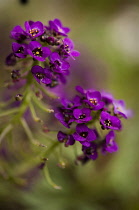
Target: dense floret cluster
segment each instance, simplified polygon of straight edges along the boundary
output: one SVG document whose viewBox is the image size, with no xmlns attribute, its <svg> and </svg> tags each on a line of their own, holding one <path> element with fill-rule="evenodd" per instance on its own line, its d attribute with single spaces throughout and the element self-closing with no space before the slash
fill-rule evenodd
<svg viewBox="0 0 139 210">
<path fill-rule="evenodd" d="M 61 99 L 61 105 L 56 112 L 55 117 L 66 127 L 70 129 L 69 132 L 65 132 L 59 131 L 57 136 L 59 142 L 64 142 L 66 146 L 73 145 L 77 140 L 82 146 L 83 155 L 78 158 L 84 162 L 89 159 L 95 160 L 98 156 L 98 149 L 104 154 L 108 152 L 112 153 L 118 150 L 118 146 L 115 140 L 115 131 L 120 131 L 122 128 L 122 124 L 121 119 L 131 117 L 132 113 L 131 110 L 126 110 L 125 105 L 123 100 L 116 100 L 112 95 L 108 93 L 103 91 L 101 92 L 93 90 L 84 90 L 82 87 L 78 86 L 76 88 L 79 94 L 74 97 L 73 100 Z"/>
<path fill-rule="evenodd" d="M 74 44 L 72 40 L 68 38 L 67 34 L 69 33 L 70 29 L 66 27 L 64 27 L 59 19 L 54 19 L 53 21 L 49 21 L 48 27 L 38 20 L 37 22 L 31 21 L 26 21 L 24 25 L 24 29 L 20 26 L 15 26 L 11 32 L 11 38 L 15 40 L 12 44 L 12 53 L 6 57 L 6 63 L 9 67 L 19 63 L 19 61 L 23 61 L 24 64 L 27 59 L 32 73 L 34 77 L 38 83 L 43 83 L 47 86 L 54 87 L 60 83 L 58 82 L 66 83 L 66 76 L 70 73 L 69 71 L 70 65 L 68 61 L 67 61 L 69 57 L 73 58 L 80 55 L 79 51 L 74 50 Z M 15 68 L 13 72 L 17 71 Z M 18 76 L 19 79 L 19 73 Z"/>
</svg>

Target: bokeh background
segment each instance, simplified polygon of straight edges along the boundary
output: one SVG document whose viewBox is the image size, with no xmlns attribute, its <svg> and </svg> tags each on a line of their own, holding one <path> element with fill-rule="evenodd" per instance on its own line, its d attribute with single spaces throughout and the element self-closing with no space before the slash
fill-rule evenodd
<svg viewBox="0 0 139 210">
<path fill-rule="evenodd" d="M 90 162 L 83 166 L 77 166 L 73 163 L 75 158 L 73 152 L 70 148 L 65 148 L 64 155 L 65 159 L 68 163 L 65 169 L 57 168 L 57 158 L 53 159 L 49 165 L 52 176 L 56 183 L 62 186 L 62 190 L 56 190 L 50 187 L 42 176 L 32 179 L 28 179 L 31 184 L 29 188 L 19 188 L 6 179 L 0 178 L 0 209 L 5 210 L 94 210 L 139 210 L 139 185 L 138 181 L 139 173 L 139 112 L 139 36 L 139 0 L 133 0 L 73 0 L 28 0 L 27 4 L 23 4 L 18 0 L 0 0 L 0 63 L 1 74 L 0 79 L 1 93 L 3 90 L 2 86 L 5 80 L 9 78 L 9 72 L 7 72 L 4 63 L 5 58 L 11 49 L 11 41 L 9 37 L 9 33 L 15 25 L 23 25 L 25 20 L 41 21 L 47 24 L 48 20 L 52 20 L 59 17 L 64 25 L 71 28 L 70 38 L 74 40 L 77 49 L 81 52 L 81 56 L 72 63 L 70 80 L 66 87 L 69 96 L 74 95 L 74 86 L 83 84 L 84 88 L 94 88 L 107 90 L 113 94 L 118 99 L 124 99 L 128 108 L 132 109 L 134 113 L 134 117 L 124 122 L 124 128 L 122 132 L 118 134 L 117 140 L 119 145 L 119 151 L 115 154 L 102 155 L 94 162 Z M 0 165 L 0 172 L 2 170 Z"/>
</svg>

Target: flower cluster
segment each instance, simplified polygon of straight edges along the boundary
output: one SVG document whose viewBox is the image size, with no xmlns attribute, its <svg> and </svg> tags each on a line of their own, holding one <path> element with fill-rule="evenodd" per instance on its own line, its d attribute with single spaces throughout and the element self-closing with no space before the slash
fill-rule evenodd
<svg viewBox="0 0 139 210">
<path fill-rule="evenodd" d="M 118 150 L 118 146 L 115 140 L 115 131 L 118 131 L 122 129 L 122 125 L 121 118 L 126 118 L 126 119 L 132 115 L 131 110 L 126 110 L 125 105 L 123 100 L 117 100 L 109 93 L 103 91 L 101 92 L 94 90 L 84 90 L 81 86 L 77 86 L 76 89 L 79 93 L 71 100 L 61 99 L 61 105 L 56 112 L 55 116 L 65 127 L 70 128 L 70 131 L 66 133 L 66 132 L 59 131 L 57 137 L 59 142 L 64 142 L 66 146 L 73 145 L 77 140 L 82 146 L 83 155 L 79 157 L 80 160 L 85 161 L 91 159 L 95 160 L 98 156 L 98 149 L 104 154 L 107 152 L 111 153 Z"/>
<path fill-rule="evenodd" d="M 43 83 L 47 86 L 52 87 L 56 86 L 59 82 L 66 83 L 66 75 L 68 75 L 70 66 L 69 62 L 67 61 L 69 57 L 73 58 L 80 55 L 79 51 L 74 50 L 74 44 L 72 40 L 68 38 L 67 34 L 69 33 L 70 29 L 66 27 L 64 27 L 59 19 L 54 19 L 53 21 L 49 21 L 48 27 L 39 21 L 33 22 L 35 21 L 26 21 L 24 25 L 24 30 L 20 25 L 15 26 L 11 32 L 11 38 L 15 40 L 12 44 L 12 53 L 9 54 L 6 59 L 6 63 L 9 67 L 19 63 L 19 61 L 23 61 L 23 65 L 25 65 L 26 61 L 30 59 L 29 65 L 31 65 L 31 71 L 34 77 L 38 83 Z M 18 79 L 19 77 L 19 73 L 17 73 Z M 21 66 L 22 69 L 25 66 Z M 15 68 L 14 71 L 18 71 Z"/>
<path fill-rule="evenodd" d="M 44 25 L 42 22 L 26 21 L 23 28 L 20 26 L 15 26 L 11 32 L 10 36 L 14 41 L 12 44 L 12 52 L 6 57 L 6 64 L 11 67 L 11 74 L 12 82 L 6 82 L 8 89 L 2 96 L 3 100 L 0 103 L 0 114 L 2 126 L 0 134 L 0 142 L 4 148 L 0 152 L 6 165 L 12 166 L 12 171 L 15 171 L 15 175 L 9 170 L 2 167 L 2 175 L 4 179 L 8 177 L 15 183 L 20 183 L 21 179 L 21 185 L 28 184 L 28 178 L 35 174 L 35 177 L 39 175 L 39 170 L 42 169 L 49 184 L 56 189 L 60 189 L 60 186 L 56 185 L 51 179 L 46 161 L 51 153 L 54 153 L 55 148 L 63 143 L 66 147 L 77 144 L 82 148 L 82 154 L 76 158 L 83 163 L 91 159 L 96 160 L 100 151 L 103 154 L 112 153 L 118 150 L 118 146 L 115 140 L 116 132 L 122 130 L 122 118 L 126 119 L 132 116 L 131 110 L 126 110 L 125 105 L 123 100 L 117 100 L 109 93 L 102 91 L 100 92 L 92 89 L 86 90 L 79 86 L 75 86 L 78 93 L 72 100 L 65 98 L 60 98 L 49 89 L 56 86 L 60 83 L 66 83 L 66 76 L 70 74 L 68 58 L 74 59 L 81 54 L 74 49 L 74 44 L 72 40 L 68 38 L 69 28 L 63 26 L 60 20 L 54 19 L 53 21 L 49 21 L 48 25 Z M 55 109 L 55 116 L 66 129 L 58 132 L 52 129 L 54 121 L 49 114 L 54 112 Z M 11 149 L 11 144 L 3 144 L 2 139 L 7 138 L 9 143 L 10 138 L 16 135 L 15 130 L 20 137 L 20 141 L 17 142 L 17 138 L 11 139 L 15 147 Z M 59 147 L 58 160 L 58 166 L 64 168 L 65 164 L 61 155 L 61 147 Z M 31 159 L 30 164 L 25 165 L 22 156 L 24 159 L 22 148 L 26 151 L 26 159 Z M 26 171 L 22 176 L 22 173 L 16 173 L 16 171 L 23 172 L 22 168 L 29 168 L 30 165 L 30 170 Z M 5 152 L 10 151 L 10 155 L 8 159 L 4 157 Z M 42 150 L 34 149 L 34 146 L 43 147 Z M 52 140 L 56 132 L 57 137 L 56 142 Z M 11 164 L 6 164 L 10 157 L 12 160 Z M 18 133 L 22 129 L 17 130 L 21 126 L 24 132 Z M 60 105 L 56 107 L 59 99 Z M 25 134 L 28 140 L 29 141 L 25 141 Z M 16 101 L 13 101 L 13 93 Z M 35 123 L 41 123 L 38 127 Z M 50 109 L 54 105 L 56 108 Z M 30 145 L 34 145 L 32 149 Z M 42 112 L 46 113 L 43 116 Z M 37 130 L 40 126 L 40 131 Z M 33 157 L 36 155 L 37 159 Z M 32 169 L 32 162 L 34 166 Z"/>
</svg>

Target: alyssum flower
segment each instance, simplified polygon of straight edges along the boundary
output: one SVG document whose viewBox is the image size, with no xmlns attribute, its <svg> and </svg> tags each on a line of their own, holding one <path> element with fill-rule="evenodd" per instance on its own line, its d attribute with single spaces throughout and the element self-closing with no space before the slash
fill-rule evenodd
<svg viewBox="0 0 139 210">
<path fill-rule="evenodd" d="M 45 74 L 45 80 L 41 78 L 41 82 L 45 84 L 50 87 L 54 87 L 60 83 L 66 83 L 66 77 L 71 72 L 69 71 L 70 65 L 67 59 L 70 57 L 75 58 L 72 56 L 79 56 L 80 54 L 79 52 L 74 50 L 74 44 L 72 40 L 66 37 L 70 30 L 69 28 L 63 26 L 63 25 L 59 19 L 54 19 L 53 21 L 49 21 L 49 25 L 48 26 L 39 21 L 33 22 L 35 21 L 26 21 L 23 28 L 19 25 L 15 26 L 11 32 L 11 38 L 15 40 L 12 44 L 12 53 L 6 57 L 6 64 L 10 66 L 17 64 L 19 69 L 19 63 L 20 59 L 24 59 L 20 63 L 21 69 L 23 69 L 25 63 L 29 66 L 32 73 L 37 82 L 40 81 L 40 78 L 34 74 L 34 64 L 39 66 L 50 71 L 47 75 L 45 70 L 43 77 Z M 26 77 L 30 71 L 26 70 Z M 48 83 L 48 80 L 51 81 L 51 83 Z M 16 65 L 14 69 L 16 70 Z M 22 78 L 22 73 L 21 76 Z"/>
<path fill-rule="evenodd" d="M 83 155 L 80 157 L 78 157 L 83 163 L 90 159 L 95 160 L 98 156 L 98 150 L 100 150 L 104 155 L 107 151 L 111 153 L 117 151 L 118 149 L 117 143 L 115 141 L 115 133 L 114 131 L 122 129 L 122 125 L 121 118 L 125 118 L 131 115 L 126 114 L 126 117 L 125 117 L 125 113 L 129 113 L 129 111 L 124 108 L 116 110 L 116 103 L 117 102 L 112 95 L 103 91 L 101 92 L 93 90 L 85 90 L 81 87 L 77 85 L 76 89 L 80 94 L 75 96 L 74 100 L 61 99 L 61 105 L 55 114 L 55 116 L 65 127 L 69 128 L 70 138 L 72 137 L 75 142 L 79 142 L 82 146 Z M 68 133 L 62 133 L 62 131 L 59 131 L 58 136 L 58 141 L 63 142 L 62 140 L 60 141 L 60 135 L 62 135 L 63 139 L 67 139 Z M 65 146 L 71 145 L 70 143 Z M 121 106 L 121 100 L 119 101 Z M 76 103 L 75 101 L 76 98 Z M 123 100 L 122 103 L 123 105 Z M 99 124 L 99 129 L 98 127 Z"/>
</svg>

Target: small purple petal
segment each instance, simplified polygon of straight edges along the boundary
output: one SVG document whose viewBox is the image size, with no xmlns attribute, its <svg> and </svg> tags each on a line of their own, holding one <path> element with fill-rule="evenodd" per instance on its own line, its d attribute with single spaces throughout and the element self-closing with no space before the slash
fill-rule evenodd
<svg viewBox="0 0 139 210">
<path fill-rule="evenodd" d="M 116 152 L 118 150 L 118 146 L 116 142 L 114 141 L 115 137 L 114 131 L 110 131 L 106 136 L 105 141 L 105 143 L 102 149 L 102 153 L 105 154 L 107 150 L 109 153 Z"/>
<path fill-rule="evenodd" d="M 127 110 L 125 107 L 125 104 L 123 100 L 115 100 L 113 101 L 114 109 L 114 113 L 117 114 L 118 114 L 127 119 L 128 118 L 133 116 L 131 115 L 133 115 L 131 110 Z"/>
<path fill-rule="evenodd" d="M 75 50 L 74 49 L 71 53 L 71 54 L 73 57 L 77 57 L 80 56 L 80 52 Z"/>
</svg>

